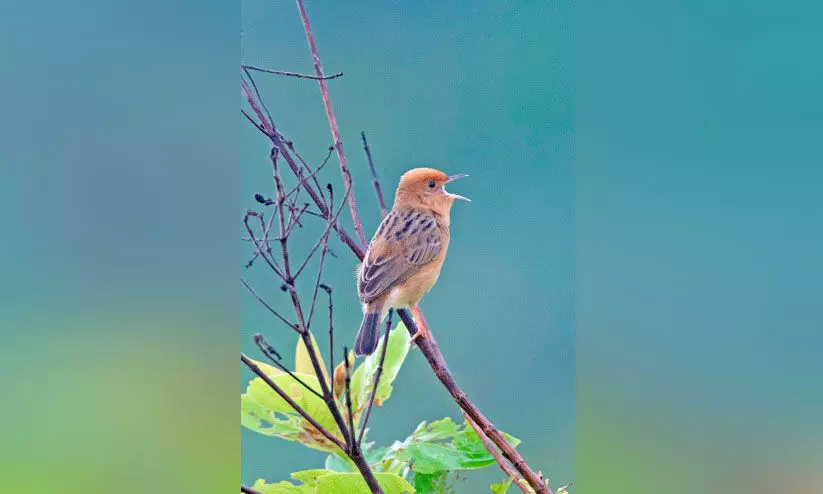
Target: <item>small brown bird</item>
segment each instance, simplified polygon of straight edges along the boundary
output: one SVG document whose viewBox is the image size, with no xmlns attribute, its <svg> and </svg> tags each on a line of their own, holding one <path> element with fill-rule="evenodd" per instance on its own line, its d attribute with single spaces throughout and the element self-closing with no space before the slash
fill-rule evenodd
<svg viewBox="0 0 823 494">
<path fill-rule="evenodd" d="M 437 281 L 447 252 L 450 236 L 450 210 L 455 199 L 470 200 L 462 196 L 447 192 L 444 185 L 467 175 L 448 176 L 443 172 L 429 168 L 416 168 L 407 172 L 402 176 L 397 190 L 393 207 L 383 220 L 371 241 L 357 275 L 358 294 L 363 306 L 364 317 L 355 342 L 355 354 L 368 355 L 374 352 L 378 344 L 380 323 L 391 308 L 411 308 L 419 321 L 420 314 L 415 306 Z M 419 330 L 413 339 L 424 335 Z"/>
</svg>

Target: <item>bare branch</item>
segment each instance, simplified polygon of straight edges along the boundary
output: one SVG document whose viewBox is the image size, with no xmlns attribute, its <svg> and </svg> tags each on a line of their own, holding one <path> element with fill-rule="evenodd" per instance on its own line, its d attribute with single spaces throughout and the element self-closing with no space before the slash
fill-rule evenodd
<svg viewBox="0 0 823 494">
<path fill-rule="evenodd" d="M 481 440 L 484 446 L 489 452 L 507 476 L 512 482 L 525 493 L 528 494 L 533 491 L 521 483 L 522 479 L 515 469 L 505 460 L 480 427 L 464 412 L 465 421 L 474 429 Z"/>
<path fill-rule="evenodd" d="M 382 375 L 384 363 L 387 351 L 390 330 L 391 330 L 393 310 L 391 308 L 388 313 L 382 350 L 379 360 L 378 366 L 374 375 L 372 389 L 370 394 L 369 401 L 361 425 L 361 429 L 359 434 L 358 443 L 362 443 L 363 436 L 369 419 L 371 410 L 373 405 L 380 379 Z"/>
<path fill-rule="evenodd" d="M 283 316 L 263 300 L 251 287 L 245 280 L 241 278 L 241 282 L 252 295 L 265 307 L 272 313 L 276 316 L 285 324 L 290 328 L 298 332 L 300 331 L 297 325 L 289 321 Z"/>
<path fill-rule="evenodd" d="M 318 81 L 322 97 L 334 143 L 346 187 L 351 189 L 351 176 L 349 172 L 340 134 L 332 107 L 322 67 L 303 0 L 296 0 L 314 63 L 315 72 L 320 79 Z M 361 248 L 367 245 L 360 221 L 356 205 L 355 195 L 352 192 L 348 199 L 350 212 L 355 224 L 355 232 L 359 240 Z"/>
<path fill-rule="evenodd" d="M 501 450 L 502 454 L 526 480 L 536 493 L 547 494 L 553 494 L 537 473 L 530 468 L 522 457 L 505 439 L 501 434 L 469 399 L 456 382 L 448 369 L 446 363 L 429 330 L 427 337 L 416 338 L 415 342 L 441 382 L 465 414 L 475 421 L 487 437 Z M 416 323 L 407 309 L 401 309 L 397 312 L 412 337 L 419 331 Z M 421 320 L 421 326 L 425 324 L 425 320 Z"/>
<path fill-rule="evenodd" d="M 334 333 L 333 324 L 333 311 L 332 292 L 332 288 L 325 284 L 319 284 L 319 287 L 326 291 L 329 301 L 329 367 L 330 365 L 329 374 L 332 377 L 334 373 L 334 344 L 333 331 Z M 334 393 L 334 382 L 332 378 L 332 393 Z"/>
<path fill-rule="evenodd" d="M 274 120 L 270 112 L 264 102 L 256 85 L 256 83 L 246 67 L 242 67 L 245 73 L 252 85 L 256 96 L 265 111 L 272 126 L 272 128 L 274 124 Z"/>
<path fill-rule="evenodd" d="M 344 346 L 345 377 L 345 393 L 346 405 L 348 413 L 349 429 L 353 438 L 356 431 L 353 420 L 353 414 L 350 385 L 351 385 L 351 366 L 348 348 Z M 351 446 L 351 452 L 354 452 L 358 446 L 358 442 L 353 440 Z"/>
<path fill-rule="evenodd" d="M 321 79 L 321 77 L 293 72 L 275 70 L 260 68 L 255 66 L 247 65 L 242 65 L 241 67 L 248 70 L 252 70 L 270 74 L 301 78 L 317 80 Z M 323 76 L 322 79 L 325 80 L 335 79 L 344 75 L 343 72 L 340 72 L 335 74 L 327 76 Z"/>
<path fill-rule="evenodd" d="M 298 413 L 305 419 L 327 439 L 345 452 L 347 450 L 346 445 L 324 428 L 312 417 L 304 410 L 286 393 L 275 383 L 251 360 L 245 354 L 241 353 L 241 361 L 253 372 L 259 377 Z"/>
<path fill-rule="evenodd" d="M 370 150 L 366 137 L 365 132 L 361 130 L 361 136 L 365 153 L 367 157 L 373 183 L 381 214 L 381 218 L 385 217 L 387 213 L 387 210 L 380 183 L 377 174 Z"/>
<path fill-rule="evenodd" d="M 311 258 L 317 250 L 320 245 L 327 241 L 327 238 L 331 230 L 337 223 L 339 216 L 343 209 L 343 203 L 341 206 L 336 213 L 333 218 L 330 219 L 327 227 L 323 234 L 310 251 L 306 258 L 299 268 L 295 272 L 294 277 L 297 277 L 303 270 L 309 262 Z M 351 189 L 348 187 L 344 196 L 343 201 L 344 204 L 346 199 L 351 192 Z"/>
</svg>

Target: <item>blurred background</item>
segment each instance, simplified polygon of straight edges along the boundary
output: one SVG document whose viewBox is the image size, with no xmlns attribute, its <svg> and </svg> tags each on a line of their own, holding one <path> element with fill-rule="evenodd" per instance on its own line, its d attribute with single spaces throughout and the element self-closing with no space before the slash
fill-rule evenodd
<svg viewBox="0 0 823 494">
<path fill-rule="evenodd" d="M 458 384 L 495 425 L 523 440 L 519 449 L 532 467 L 549 475 L 555 488 L 574 480 L 575 371 L 574 282 L 573 86 L 570 3 L 480 4 L 473 2 L 372 2 L 353 5 L 333 2 L 306 3 L 325 73 L 345 73 L 328 83 L 368 240 L 381 221 L 359 133 L 365 130 L 389 207 L 401 173 L 422 166 L 471 175 L 449 188 L 472 199 L 472 203 L 456 203 L 452 212 L 452 239 L 447 260 L 438 283 L 421 305 Z M 313 73 L 311 57 L 295 3 L 242 0 L 242 62 L 266 68 Z M 382 446 L 405 438 L 420 423 L 448 416 L 462 421 L 460 411 L 418 351 L 411 352 L 395 384 L 395 393 L 370 421 L 370 438 Z M 252 73 L 279 128 L 313 166 L 323 162 L 332 140 L 316 81 Z M 288 479 L 291 471 L 322 467 L 325 454 L 243 429 L 242 434 L 242 480 L 251 485 L 258 477 L 273 481 Z M 355 257 L 335 239 L 332 245 L 339 257 L 327 259 L 323 280 L 335 288 L 335 352 L 339 357 L 343 345 L 351 346 L 362 317 L 354 283 Z M 253 194 L 273 195 L 268 139 L 241 119 L 241 208 L 261 209 Z M 245 291 L 242 295 L 241 348 L 250 355 L 260 357 L 250 335 L 262 332 L 292 361 L 296 336 Z M 287 295 L 279 290 L 280 281 L 263 263 L 250 269 L 247 279 L 266 300 L 290 314 Z M 496 466 L 469 472 L 457 486 L 457 492 L 482 492 L 504 475 Z M 335 154 L 320 175 L 321 183 L 332 182 L 341 198 L 343 189 Z M 323 227 L 320 223 L 297 236 L 293 252 L 308 252 Z M 250 258 L 254 249 L 246 244 L 238 267 Z M 244 368 L 241 380 L 243 390 L 251 374 Z M 353 235 L 347 208 L 342 221 Z M 320 345 L 327 356 L 327 342 Z"/>
</svg>

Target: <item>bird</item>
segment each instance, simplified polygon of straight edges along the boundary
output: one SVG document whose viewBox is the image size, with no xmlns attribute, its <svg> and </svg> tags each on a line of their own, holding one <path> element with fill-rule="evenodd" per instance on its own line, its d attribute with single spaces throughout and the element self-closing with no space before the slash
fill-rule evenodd
<svg viewBox="0 0 823 494">
<path fill-rule="evenodd" d="M 466 197 L 448 192 L 445 185 L 469 175 L 461 174 L 449 176 L 444 172 L 431 168 L 414 168 L 401 175 L 392 209 L 383 219 L 370 242 L 362 262 L 357 269 L 357 289 L 363 312 L 363 319 L 355 340 L 354 350 L 357 356 L 369 355 L 375 351 L 379 338 L 379 327 L 389 310 L 395 308 L 411 308 L 418 322 L 422 315 L 416 305 L 433 286 L 439 277 L 450 241 L 450 210 L 456 199 L 472 202 Z M 411 339 L 427 336 L 422 328 Z"/>
</svg>

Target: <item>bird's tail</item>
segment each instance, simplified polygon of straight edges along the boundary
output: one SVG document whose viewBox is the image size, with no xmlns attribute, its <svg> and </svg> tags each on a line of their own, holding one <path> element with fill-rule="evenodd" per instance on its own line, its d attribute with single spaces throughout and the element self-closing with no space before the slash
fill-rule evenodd
<svg viewBox="0 0 823 494">
<path fill-rule="evenodd" d="M 377 346 L 379 338 L 379 331 L 380 313 L 370 313 L 365 313 L 359 330 L 356 337 L 354 349 L 357 356 L 369 355 L 373 353 Z"/>
</svg>

